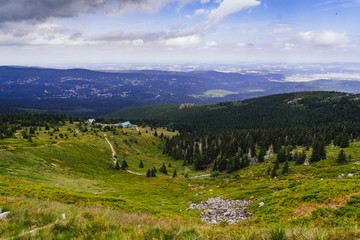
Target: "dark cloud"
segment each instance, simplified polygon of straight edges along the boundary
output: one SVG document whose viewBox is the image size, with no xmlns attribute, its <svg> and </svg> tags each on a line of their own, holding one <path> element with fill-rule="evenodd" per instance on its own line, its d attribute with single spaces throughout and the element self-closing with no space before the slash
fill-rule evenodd
<svg viewBox="0 0 360 240">
<path fill-rule="evenodd" d="M 124 8 L 129 5 L 140 6 L 143 4 L 148 4 L 149 0 L 0 0 L 0 22 L 15 22 L 32 20 L 33 21 L 42 21 L 52 17 L 61 18 L 74 17 L 86 13 L 93 13 L 99 11 L 111 11 L 110 8 L 115 6 L 118 9 Z"/>
</svg>

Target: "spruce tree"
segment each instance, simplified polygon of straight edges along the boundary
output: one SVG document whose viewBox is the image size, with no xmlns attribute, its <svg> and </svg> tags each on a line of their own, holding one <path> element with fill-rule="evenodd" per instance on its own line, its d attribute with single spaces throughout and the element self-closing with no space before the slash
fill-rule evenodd
<svg viewBox="0 0 360 240">
<path fill-rule="evenodd" d="M 146 174 L 146 177 L 151 177 L 151 172 L 149 168 Z"/>
<path fill-rule="evenodd" d="M 267 170 L 267 175 L 270 175 L 271 173 L 271 167 L 269 166 Z"/>
<path fill-rule="evenodd" d="M 264 148 L 261 148 L 259 154 L 258 158 L 258 162 L 264 162 L 264 157 L 266 154 L 266 152 Z"/>
<path fill-rule="evenodd" d="M 139 167 L 140 168 L 144 168 L 144 165 L 142 160 L 140 160 Z"/>
<path fill-rule="evenodd" d="M 120 170 L 120 167 L 118 161 L 116 159 L 115 168 L 116 170 Z"/>
<path fill-rule="evenodd" d="M 168 167 L 172 167 L 171 162 L 170 164 L 169 162 Z"/>
<path fill-rule="evenodd" d="M 124 159 L 121 165 L 121 169 L 125 170 L 128 166 L 128 165 L 125 159 Z"/>
<path fill-rule="evenodd" d="M 346 163 L 346 156 L 344 152 L 344 150 L 341 150 L 339 154 L 337 159 L 337 163 Z"/>
<path fill-rule="evenodd" d="M 163 162 L 163 164 L 159 169 L 159 171 L 165 174 L 167 174 L 167 170 L 165 165 Z"/>
<path fill-rule="evenodd" d="M 173 173 L 172 178 L 175 178 L 177 175 L 176 168 Z"/>
<path fill-rule="evenodd" d="M 150 177 L 151 176 L 152 177 L 156 177 L 155 168 L 155 166 L 151 171 Z"/>
<path fill-rule="evenodd" d="M 276 172 L 277 168 L 275 164 L 274 165 L 274 166 L 271 173 L 271 178 L 277 177 L 276 176 Z"/>
<path fill-rule="evenodd" d="M 286 150 L 283 146 L 279 151 L 277 155 L 277 159 L 279 162 L 280 163 L 285 162 L 287 158 Z"/>
<path fill-rule="evenodd" d="M 217 161 L 215 160 L 212 171 L 218 171 L 218 168 Z"/>
<path fill-rule="evenodd" d="M 279 169 L 279 162 L 277 158 L 274 164 L 274 167 L 276 170 Z"/>
<path fill-rule="evenodd" d="M 289 169 L 289 164 L 287 160 L 284 165 L 282 170 L 282 174 L 284 174 L 288 173 Z"/>
</svg>

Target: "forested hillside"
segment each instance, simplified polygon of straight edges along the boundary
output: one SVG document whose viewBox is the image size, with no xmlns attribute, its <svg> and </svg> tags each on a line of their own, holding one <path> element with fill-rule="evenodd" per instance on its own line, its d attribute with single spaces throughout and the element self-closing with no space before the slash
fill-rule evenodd
<svg viewBox="0 0 360 240">
<path fill-rule="evenodd" d="M 186 106 L 182 108 L 178 106 L 168 105 L 134 107 L 122 110 L 109 116 L 135 120 L 138 124 L 155 124 L 158 122 L 163 125 L 165 124 L 184 132 L 216 132 L 224 130 L 255 129 L 299 127 L 311 127 L 347 121 L 358 121 L 360 118 L 360 95 L 331 92 L 300 92 L 298 93 L 282 94 L 269 96 L 234 102 L 225 102 L 217 104 L 201 106 Z"/>
</svg>

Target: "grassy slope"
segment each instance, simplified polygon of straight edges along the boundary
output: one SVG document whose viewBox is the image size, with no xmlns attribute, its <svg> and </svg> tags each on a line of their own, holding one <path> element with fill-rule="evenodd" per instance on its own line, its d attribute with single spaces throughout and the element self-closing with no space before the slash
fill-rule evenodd
<svg viewBox="0 0 360 240">
<path fill-rule="evenodd" d="M 176 167 L 180 177 L 173 179 L 159 172 L 157 178 L 149 178 L 107 168 L 112 164 L 111 151 L 101 132 L 97 135 L 93 133 L 73 135 L 67 128 L 74 130 L 75 125 L 69 125 L 59 129 L 63 134 L 68 133 L 69 139 L 54 139 L 56 134 L 50 140 L 48 135 L 42 131 L 30 142 L 18 138 L 0 140 L 0 208 L 12 211 L 7 221 L 0 221 L 0 237 L 14 236 L 25 230 L 55 222 L 63 212 L 67 214 L 67 220 L 40 232 L 38 237 L 67 239 L 71 237 L 114 239 L 118 238 L 129 239 L 171 239 L 181 235 L 185 239 L 193 239 L 197 237 L 215 239 L 228 239 L 240 237 L 257 239 L 261 237 L 267 238 L 272 231 L 284 231 L 275 227 L 280 222 L 284 222 L 287 234 L 303 238 L 305 233 L 315 239 L 316 235 L 323 236 L 331 235 L 351 238 L 358 233 L 356 229 L 358 219 L 360 202 L 358 182 L 360 175 L 360 165 L 354 164 L 338 165 L 335 160 L 340 149 L 328 147 L 328 159 L 308 166 L 294 166 L 291 162 L 289 175 L 279 175 L 279 180 L 270 180 L 266 174 L 270 162 L 249 167 L 231 175 L 217 178 L 185 178 L 180 174 L 188 171 L 191 176 L 203 173 L 183 168 L 181 161 L 175 161 L 161 154 L 161 139 L 141 129 L 142 135 L 138 135 L 137 131 L 126 130 L 115 135 L 106 131 L 109 140 L 113 143 L 120 160 L 124 151 L 130 170 L 144 174 L 147 167 L 160 166 L 164 162 L 174 165 L 169 169 L 170 175 Z M 210 197 L 222 195 L 232 199 L 255 199 L 250 209 L 254 217 L 234 226 L 216 227 L 203 223 L 197 218 L 198 212 L 184 210 L 192 203 L 197 203 Z M 353 142 L 345 152 L 352 155 L 352 162 L 360 161 L 360 142 Z M 336 177 L 342 173 L 355 173 L 354 177 L 340 179 Z M 144 162 L 145 169 L 137 168 L 141 158 Z M 256 206 L 261 201 L 265 201 L 265 206 L 260 208 Z M 166 134 L 175 134 L 158 129 Z M 204 194 L 195 196 L 199 191 Z"/>
</svg>

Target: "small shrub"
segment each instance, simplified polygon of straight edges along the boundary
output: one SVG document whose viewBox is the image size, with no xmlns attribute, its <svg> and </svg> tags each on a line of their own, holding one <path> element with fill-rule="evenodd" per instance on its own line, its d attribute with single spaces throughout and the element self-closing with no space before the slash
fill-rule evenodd
<svg viewBox="0 0 360 240">
<path fill-rule="evenodd" d="M 229 225 L 230 224 L 226 221 L 221 221 L 219 224 L 220 227 L 225 227 Z"/>
<path fill-rule="evenodd" d="M 277 227 L 270 229 L 269 234 L 269 239 L 272 240 L 285 240 L 286 238 L 286 233 L 284 228 L 277 226 Z"/>
</svg>

